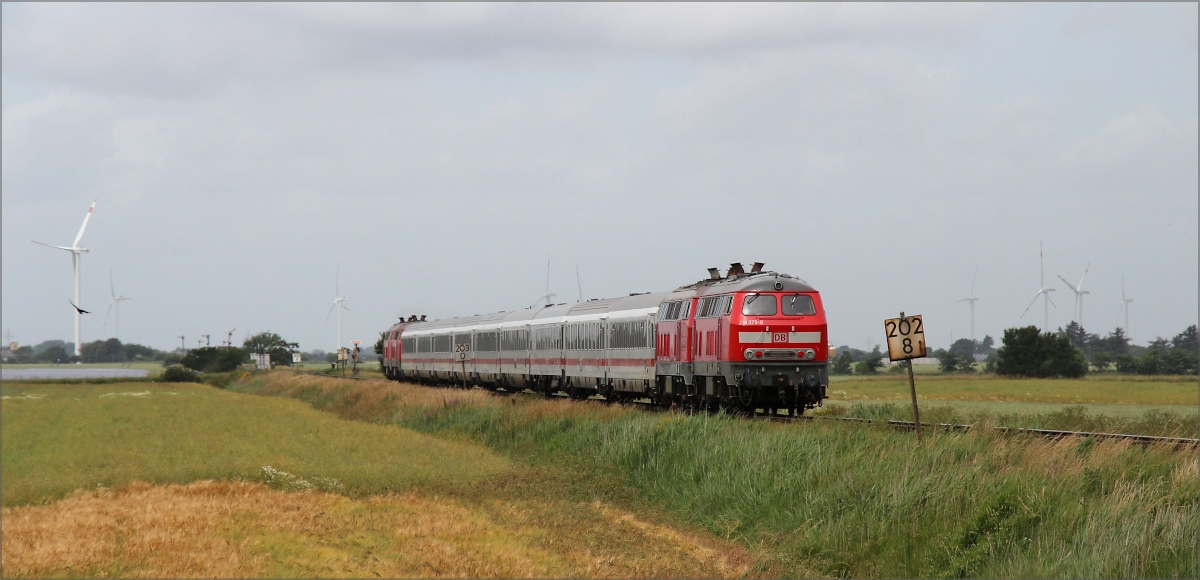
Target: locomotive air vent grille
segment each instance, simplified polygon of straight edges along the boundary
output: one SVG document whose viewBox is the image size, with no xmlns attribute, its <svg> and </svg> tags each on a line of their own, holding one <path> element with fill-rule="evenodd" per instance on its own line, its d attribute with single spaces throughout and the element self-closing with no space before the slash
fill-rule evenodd
<svg viewBox="0 0 1200 580">
<path fill-rule="evenodd" d="M 782 360 L 793 360 L 797 359 L 797 354 L 795 350 L 783 349 L 765 349 L 763 352 L 763 359 Z"/>
</svg>

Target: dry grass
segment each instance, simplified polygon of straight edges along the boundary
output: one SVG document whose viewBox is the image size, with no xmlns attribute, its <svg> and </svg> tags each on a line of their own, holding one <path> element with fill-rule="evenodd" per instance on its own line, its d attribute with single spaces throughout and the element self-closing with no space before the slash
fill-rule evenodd
<svg viewBox="0 0 1200 580">
<path fill-rule="evenodd" d="M 120 488 L 78 492 L 51 505 L 3 508 L 3 576 L 253 577 L 257 576 L 514 577 L 733 577 L 746 575 L 751 559 L 744 548 L 674 530 L 599 501 L 572 503 L 552 500 L 504 499 L 466 500 L 415 492 L 358 499 L 315 491 L 286 492 L 250 482 L 204 482 L 156 487 L 137 482 Z"/>
</svg>

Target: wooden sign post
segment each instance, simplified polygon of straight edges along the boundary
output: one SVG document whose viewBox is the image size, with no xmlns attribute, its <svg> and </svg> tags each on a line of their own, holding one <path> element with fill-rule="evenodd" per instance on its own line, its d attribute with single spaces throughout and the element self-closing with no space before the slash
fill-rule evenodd
<svg viewBox="0 0 1200 580">
<path fill-rule="evenodd" d="M 910 389 L 913 407 L 914 421 L 918 442 L 921 438 L 921 425 L 915 387 L 915 382 L 912 364 L 912 358 L 921 358 L 926 356 L 926 345 L 923 330 L 923 323 L 921 315 L 906 317 L 902 311 L 899 318 L 885 320 L 885 329 L 887 336 L 889 355 L 890 361 L 906 360 L 908 364 L 908 373 L 910 381 Z"/>
<path fill-rule="evenodd" d="M 459 343 L 455 348 L 457 360 L 461 362 L 462 366 L 463 382 L 463 388 L 467 389 L 467 377 L 465 365 L 470 352 L 470 343 Z"/>
</svg>

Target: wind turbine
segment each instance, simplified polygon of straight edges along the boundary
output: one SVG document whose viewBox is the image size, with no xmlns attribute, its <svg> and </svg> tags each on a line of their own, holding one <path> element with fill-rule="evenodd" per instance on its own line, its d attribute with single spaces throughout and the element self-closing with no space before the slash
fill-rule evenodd
<svg viewBox="0 0 1200 580">
<path fill-rule="evenodd" d="M 108 309 L 102 329 L 105 327 L 109 315 L 116 307 L 114 338 L 119 339 L 119 302 L 132 299 L 122 295 L 120 296 L 116 295 L 112 277 L 112 273 L 110 268 L 110 289 L 112 297 L 112 300 Z"/>
<path fill-rule="evenodd" d="M 348 307 L 344 304 L 346 297 L 338 296 L 340 293 L 340 264 L 335 273 L 335 298 L 327 315 L 326 322 L 336 308 L 338 315 L 338 332 L 337 349 L 342 348 L 342 323 L 341 314 L 342 310 L 349 311 Z"/>
<path fill-rule="evenodd" d="M 1089 262 L 1082 277 L 1077 285 L 1072 285 L 1062 275 L 1057 276 L 1075 293 L 1075 310 L 1077 313 L 1077 322 L 1082 328 L 1083 295 L 1091 293 L 1082 289 L 1082 285 L 1090 267 L 1090 262 Z"/>
<path fill-rule="evenodd" d="M 1126 297 L 1124 280 L 1122 274 L 1122 297 L 1124 313 L 1125 324 L 1124 328 L 1126 336 L 1129 336 L 1129 319 L 1128 315 L 1129 305 L 1134 299 Z"/>
<path fill-rule="evenodd" d="M 1050 298 L 1049 293 L 1055 290 L 1044 285 L 1044 254 L 1041 242 L 1039 242 L 1039 259 L 1041 276 L 1040 281 L 1041 287 L 1029 305 L 1022 314 L 1020 318 L 1024 316 L 1041 295 L 1044 299 L 1044 321 L 1043 332 L 1048 331 L 1048 311 L 1049 305 L 1054 304 Z"/>
<path fill-rule="evenodd" d="M 536 306 L 539 304 L 546 304 L 550 302 L 552 298 L 556 297 L 556 293 L 550 293 L 549 290 L 550 256 L 548 254 L 547 261 L 547 269 L 546 280 L 545 293 L 536 300 L 532 306 Z"/>
<path fill-rule="evenodd" d="M 971 292 L 969 297 L 962 299 L 956 302 L 968 302 L 970 307 L 971 319 L 971 339 L 973 343 L 975 342 L 974 321 L 974 304 L 979 298 L 975 296 L 974 292 L 976 279 L 977 279 L 977 269 L 972 282 Z"/>
<path fill-rule="evenodd" d="M 75 356 L 81 356 L 81 316 L 84 312 L 80 306 L 80 255 L 90 251 L 79 246 L 98 199 L 94 199 L 87 213 L 75 240 L 70 247 L 62 246 L 56 246 L 32 240 L 38 244 L 71 252 L 74 275 L 74 286 L 75 292 L 73 305 L 76 311 L 75 318 Z"/>
</svg>

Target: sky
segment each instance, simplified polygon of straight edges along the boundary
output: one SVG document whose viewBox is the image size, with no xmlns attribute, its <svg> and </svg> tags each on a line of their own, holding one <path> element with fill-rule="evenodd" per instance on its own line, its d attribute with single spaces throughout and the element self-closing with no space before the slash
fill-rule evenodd
<svg viewBox="0 0 1200 580">
<path fill-rule="evenodd" d="M 1040 289 L 1039 247 L 1043 248 L 1052 330 L 1074 320 L 1074 294 L 1058 276 L 1077 284 L 1086 267 L 1083 326 L 1101 335 L 1125 325 L 1121 288 L 1130 299 L 1128 334 L 1140 345 L 1198 322 L 1198 4 L 944 4 L 428 4 L 4 3 L 2 7 L 2 323 L 6 339 L 26 344 L 74 337 L 70 254 L 31 242 L 70 245 L 93 198 L 99 201 L 82 242 L 83 343 L 115 336 L 112 294 L 122 295 L 119 339 L 166 350 L 211 334 L 211 344 L 270 330 L 308 350 L 338 347 L 334 296 L 345 296 L 342 337 L 370 344 L 400 316 L 423 313 L 431 319 L 528 308 L 549 288 L 557 302 L 675 289 L 740 260 L 801 277 L 822 292 L 831 343 L 859 348 L 884 343 L 884 318 L 922 313 L 931 347 L 971 334 L 970 297 L 974 281 L 976 338 L 1043 321 L 1042 302 L 1023 312 Z"/>
</svg>

